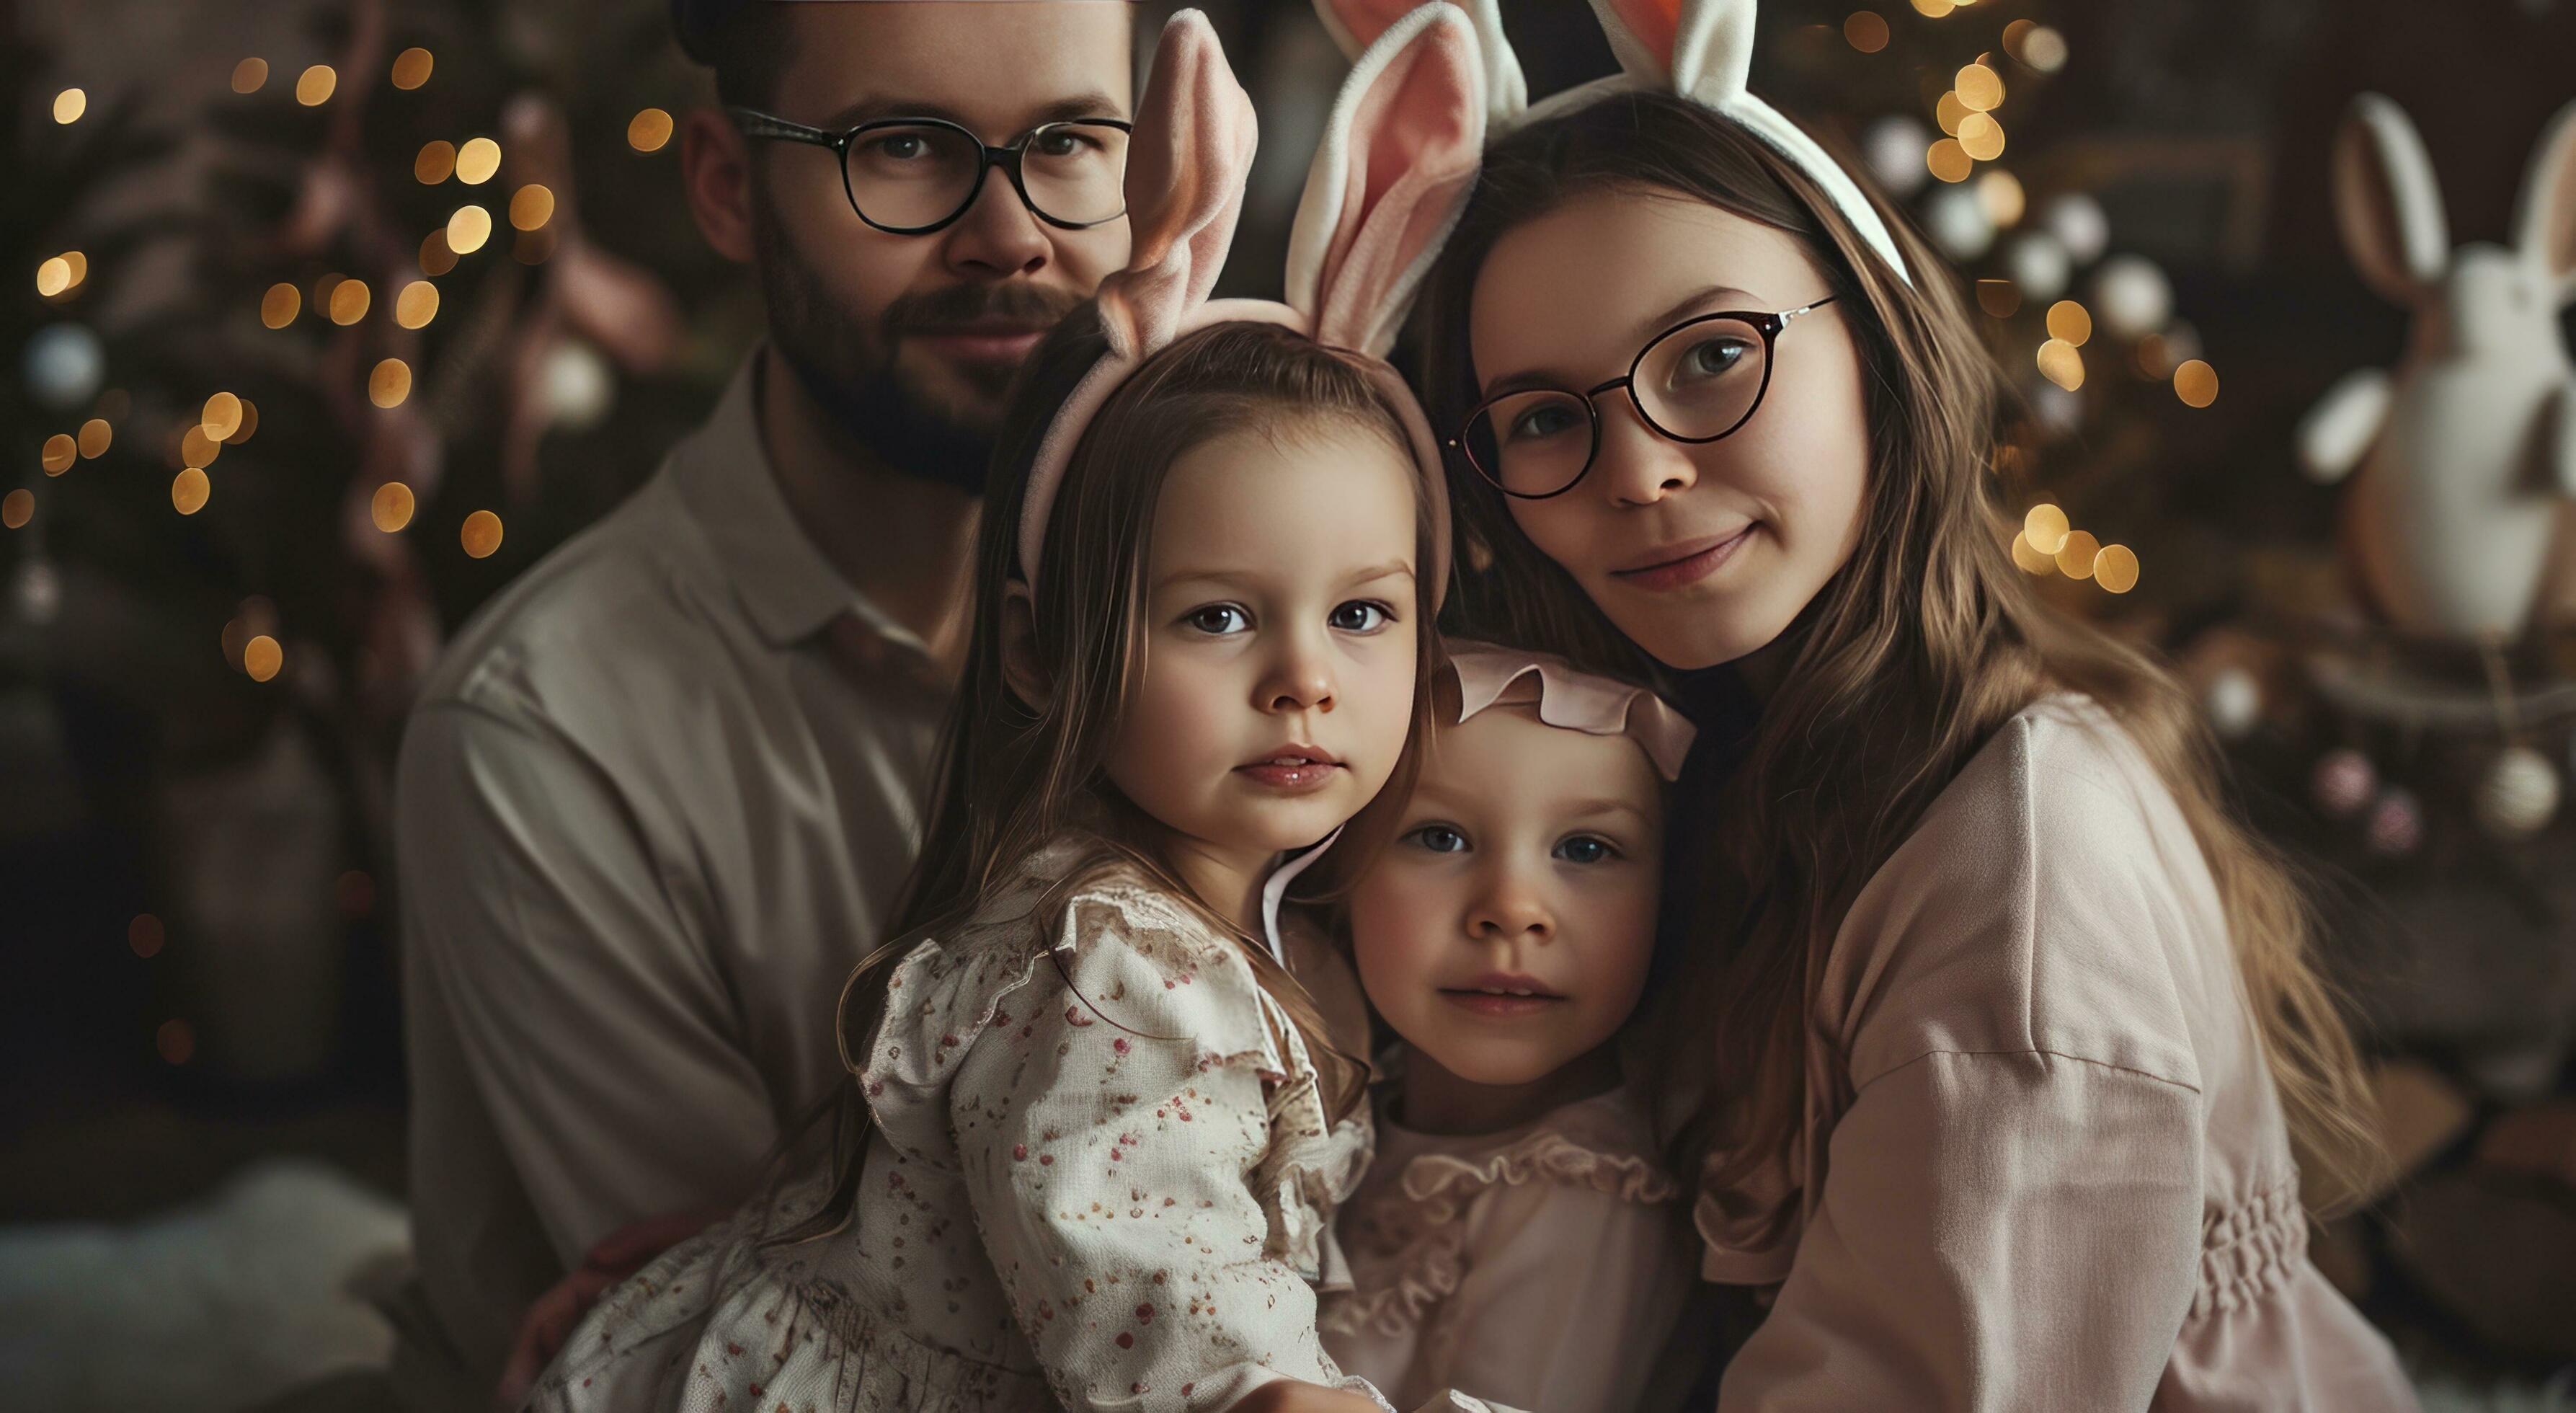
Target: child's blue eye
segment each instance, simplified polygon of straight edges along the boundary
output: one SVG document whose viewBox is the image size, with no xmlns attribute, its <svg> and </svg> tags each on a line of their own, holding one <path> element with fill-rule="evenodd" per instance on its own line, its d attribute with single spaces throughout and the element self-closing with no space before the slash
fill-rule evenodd
<svg viewBox="0 0 2576 1413">
<path fill-rule="evenodd" d="M 1330 625 L 1337 630 L 1349 632 L 1373 632 L 1390 620 L 1391 615 L 1383 605 L 1367 601 L 1352 601 L 1336 606 L 1329 618 Z"/>
<path fill-rule="evenodd" d="M 1228 635 L 1247 630 L 1249 626 L 1249 616 L 1242 608 L 1232 604 L 1211 604 L 1192 610 L 1182 621 L 1196 630 L 1213 635 Z"/>
<path fill-rule="evenodd" d="M 1593 836 L 1577 835 L 1561 841 L 1553 852 L 1555 857 L 1576 864 L 1595 864 L 1607 862 L 1619 857 L 1618 850 L 1606 841 Z"/>
<path fill-rule="evenodd" d="M 1463 834 L 1451 826 L 1436 823 L 1423 825 L 1411 831 L 1404 837 L 1418 846 L 1435 853 L 1460 853 L 1468 850 L 1468 842 Z"/>
</svg>

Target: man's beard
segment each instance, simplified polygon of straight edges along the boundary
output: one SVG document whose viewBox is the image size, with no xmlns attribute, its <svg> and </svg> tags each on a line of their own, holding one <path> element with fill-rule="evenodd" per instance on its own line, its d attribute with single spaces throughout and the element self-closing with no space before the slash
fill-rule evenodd
<svg viewBox="0 0 2576 1413">
<path fill-rule="evenodd" d="M 1052 326 L 1080 301 L 1067 292 L 1014 283 L 954 286 L 898 297 L 883 310 L 874 341 L 862 337 L 858 319 L 834 307 L 818 274 L 799 257 L 764 204 L 755 206 L 754 224 L 772 344 L 812 400 L 845 432 L 891 470 L 981 495 L 987 481 L 999 406 L 1015 368 L 970 362 L 951 365 L 986 405 L 972 405 L 921 386 L 917 376 L 898 366 L 894 353 L 909 334 L 987 320 Z"/>
</svg>

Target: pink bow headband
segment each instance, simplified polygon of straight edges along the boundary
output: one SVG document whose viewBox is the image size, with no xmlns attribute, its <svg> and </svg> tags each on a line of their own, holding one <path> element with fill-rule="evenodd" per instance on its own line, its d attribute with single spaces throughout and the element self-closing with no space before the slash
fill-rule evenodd
<svg viewBox="0 0 2576 1413">
<path fill-rule="evenodd" d="M 1484 137 L 1485 104 L 1476 35 L 1463 12 L 1429 3 L 1389 25 L 1359 57 L 1334 106 L 1297 212 L 1288 256 L 1287 302 L 1208 299 L 1230 247 L 1256 142 L 1256 117 L 1204 15 L 1178 11 L 1163 29 L 1133 132 L 1125 184 L 1133 250 L 1128 265 L 1103 281 L 1096 301 L 1109 348 L 1062 404 L 1042 439 L 1027 482 L 1018 548 L 1022 575 L 1034 591 L 1052 503 L 1081 438 L 1115 390 L 1179 337 L 1226 322 L 1275 323 L 1350 354 L 1404 423 L 1433 530 L 1432 559 L 1422 576 L 1436 603 L 1447 576 L 1448 511 L 1439 445 L 1407 384 L 1384 360 L 1416 290 L 1460 213 L 1477 170 Z"/>
<path fill-rule="evenodd" d="M 1891 231 L 1849 172 L 1798 126 L 1747 90 L 1758 0 L 1590 0 L 1623 72 L 1529 103 L 1522 71 L 1501 26 L 1497 0 L 1449 0 L 1469 15 L 1484 63 L 1489 132 L 1497 137 L 1530 120 L 1574 110 L 1620 92 L 1658 91 L 1676 94 L 1735 120 L 1811 178 L 1897 276 L 1911 284 L 1911 274 Z M 1349 52 L 1369 43 L 1405 13 L 1410 0 L 1315 0 L 1326 26 Z"/>
<path fill-rule="evenodd" d="M 1448 664 L 1460 687 L 1459 724 L 1495 705 L 1534 706 L 1542 724 L 1596 736 L 1627 736 L 1643 750 L 1666 782 L 1677 780 L 1697 729 L 1673 707 L 1649 689 L 1583 671 L 1554 656 L 1486 644 L 1459 642 L 1449 645 Z"/>
</svg>

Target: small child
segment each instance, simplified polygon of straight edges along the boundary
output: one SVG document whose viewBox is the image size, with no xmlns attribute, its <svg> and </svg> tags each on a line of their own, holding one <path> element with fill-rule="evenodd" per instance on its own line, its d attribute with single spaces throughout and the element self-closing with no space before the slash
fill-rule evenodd
<svg viewBox="0 0 2576 1413">
<path fill-rule="evenodd" d="M 1410 798 L 1371 807 L 1400 807 L 1391 842 L 1359 879 L 1347 904 L 1349 941 L 1368 1000 L 1404 1044 L 1380 1095 L 1378 1155 L 1339 1220 L 1356 1293 L 1327 1306 L 1325 1343 L 1343 1369 L 1377 1383 L 1400 1407 L 1446 1388 L 1527 1410 L 1620 1410 L 1635 1406 L 1694 1278 L 1696 1245 L 1658 1157 L 1645 1104 L 1624 1082 L 1616 1042 L 1643 994 L 1655 944 L 1663 840 L 1663 782 L 1676 778 L 1692 727 L 1655 695 L 1531 653 L 1462 645 L 1437 686 L 1438 721 Z"/>
</svg>

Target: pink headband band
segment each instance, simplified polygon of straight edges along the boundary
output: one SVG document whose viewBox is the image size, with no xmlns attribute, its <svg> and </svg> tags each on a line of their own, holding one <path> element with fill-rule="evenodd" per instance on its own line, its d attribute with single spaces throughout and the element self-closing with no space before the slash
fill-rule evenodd
<svg viewBox="0 0 2576 1413">
<path fill-rule="evenodd" d="M 1131 141 L 1125 185 L 1133 251 L 1128 266 L 1103 280 L 1097 302 L 1109 348 L 1063 403 L 1041 441 L 1027 484 L 1018 547 L 1022 575 L 1034 590 L 1052 504 L 1079 442 L 1111 395 L 1154 356 L 1185 335 L 1231 321 L 1277 324 L 1351 355 L 1404 424 L 1433 530 L 1432 559 L 1421 574 L 1435 602 L 1445 586 L 1449 516 L 1439 445 L 1410 389 L 1383 358 L 1430 263 L 1460 213 L 1478 167 L 1486 115 L 1476 37 L 1465 16 L 1451 6 L 1431 3 L 1390 25 L 1358 59 L 1335 104 L 1297 212 L 1288 257 L 1287 302 L 1208 299 L 1230 246 L 1256 141 L 1255 115 L 1203 14 L 1178 11 L 1163 29 Z"/>
<path fill-rule="evenodd" d="M 1636 742 L 1666 781 L 1677 780 L 1697 729 L 1668 703 L 1648 689 L 1579 670 L 1561 658 L 1479 643 L 1452 643 L 1448 663 L 1460 686 L 1461 704 L 1457 721 L 1462 723 L 1494 705 L 1533 705 L 1542 724 L 1596 736 L 1626 736 Z"/>
</svg>

